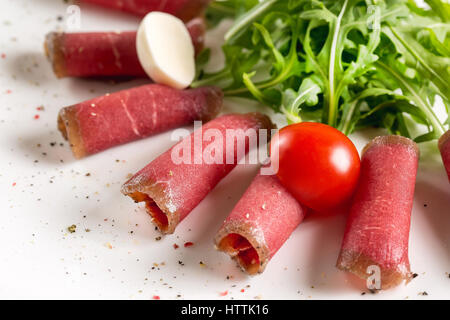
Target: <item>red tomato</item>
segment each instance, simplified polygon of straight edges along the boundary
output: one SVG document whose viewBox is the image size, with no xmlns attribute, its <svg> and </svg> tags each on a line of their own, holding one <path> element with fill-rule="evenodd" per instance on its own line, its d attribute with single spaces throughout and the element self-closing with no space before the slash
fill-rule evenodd
<svg viewBox="0 0 450 320">
<path fill-rule="evenodd" d="M 327 211 L 343 204 L 352 196 L 358 180 L 360 171 L 360 158 L 357 150 L 349 138 L 333 127 L 318 123 L 305 122 L 288 126 L 280 130 L 271 141 L 271 160 L 274 167 L 279 164 L 277 175 L 282 183 L 300 203 L 317 211 Z"/>
</svg>

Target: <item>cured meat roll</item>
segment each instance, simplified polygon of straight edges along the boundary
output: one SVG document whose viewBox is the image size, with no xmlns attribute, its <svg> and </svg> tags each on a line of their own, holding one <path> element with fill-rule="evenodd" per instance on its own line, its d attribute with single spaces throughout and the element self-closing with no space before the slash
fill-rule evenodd
<svg viewBox="0 0 450 320">
<path fill-rule="evenodd" d="M 210 1 L 211 0 L 79 0 L 80 2 L 97 4 L 105 7 L 128 12 L 139 16 L 143 16 L 152 11 L 159 11 L 169 13 L 187 21 L 201 14 L 204 10 Z"/>
<path fill-rule="evenodd" d="M 440 138 L 439 143 L 439 147 L 443 161 L 450 183 L 450 130 L 449 130 Z"/>
<path fill-rule="evenodd" d="M 362 157 L 360 181 L 353 200 L 337 265 L 339 269 L 350 272 L 362 278 L 369 278 L 372 266 L 379 267 L 381 290 L 400 284 L 403 280 L 410 281 L 411 275 L 408 254 L 408 247 L 410 224 L 419 154 L 419 150 L 416 144 L 409 139 L 398 136 L 377 137 L 365 147 Z"/>
<path fill-rule="evenodd" d="M 136 31 L 130 31 L 128 32 L 104 32 L 74 33 L 52 32 L 48 34 L 44 45 L 46 54 L 52 65 L 55 75 L 60 78 L 67 77 L 86 77 L 119 76 L 148 77 L 141 65 L 137 55 L 136 44 Z M 204 19 L 198 18 L 191 21 L 186 25 L 190 34 L 197 54 L 203 49 L 205 29 Z"/>
<path fill-rule="evenodd" d="M 306 211 L 297 201 L 282 185 L 276 175 L 263 175 L 259 174 L 254 180 L 241 199 L 232 211 L 215 237 L 216 248 L 228 254 L 237 261 L 244 271 L 251 275 L 263 272 L 267 264 L 270 260 L 286 241 L 294 230 L 304 219 Z"/>
<path fill-rule="evenodd" d="M 260 129 L 272 129 L 273 125 L 268 117 L 258 113 L 248 114 L 231 114 L 219 117 L 203 126 L 161 155 L 136 174 L 122 186 L 122 193 L 129 196 L 137 202 L 145 202 L 147 211 L 156 225 L 162 233 L 168 234 L 173 233 L 176 227 L 207 195 L 237 164 L 245 155 L 249 151 L 250 143 L 249 133 L 254 132 L 257 136 Z M 173 160 L 181 154 L 187 158 L 183 161 Z M 214 161 L 204 155 L 213 153 Z M 212 139 L 212 134 L 221 136 Z M 268 141 L 259 141 L 263 144 Z"/>
<path fill-rule="evenodd" d="M 174 128 L 190 124 L 195 120 L 209 121 L 219 113 L 223 100 L 223 92 L 217 87 L 205 87 L 196 89 L 180 90 L 157 84 L 151 84 L 118 92 L 113 94 L 109 94 L 62 109 L 59 113 L 58 120 L 58 127 L 62 134 L 69 141 L 75 157 L 80 158 L 125 143 L 140 139 Z"/>
</svg>

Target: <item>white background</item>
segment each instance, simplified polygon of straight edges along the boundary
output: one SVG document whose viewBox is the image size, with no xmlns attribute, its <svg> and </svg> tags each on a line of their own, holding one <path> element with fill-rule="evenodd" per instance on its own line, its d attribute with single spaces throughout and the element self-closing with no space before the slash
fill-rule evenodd
<svg viewBox="0 0 450 320">
<path fill-rule="evenodd" d="M 56 80 L 42 51 L 45 33 L 66 27 L 65 21 L 58 21 L 58 16 L 65 17 L 67 4 L 58 0 L 2 0 L 0 7 L 0 65 L 0 298 L 152 299 L 156 294 L 163 299 L 329 299 L 409 299 L 450 298 L 450 188 L 435 143 L 421 145 L 422 155 L 417 182 L 410 239 L 410 255 L 412 271 L 420 275 L 409 284 L 383 293 L 362 295 L 364 283 L 334 268 L 345 224 L 345 215 L 326 218 L 310 217 L 302 224 L 269 264 L 264 274 L 250 278 L 243 274 L 227 256 L 214 250 L 212 240 L 221 223 L 245 190 L 256 172 L 256 167 L 238 167 L 212 192 L 177 229 L 176 234 L 156 241 L 158 236 L 144 210 L 119 193 L 120 187 L 130 173 L 134 173 L 172 145 L 169 133 L 119 147 L 79 161 L 74 160 L 67 144 L 56 129 L 56 117 L 60 108 L 106 93 L 143 84 L 146 80 L 136 80 L 115 84 L 107 81 L 72 79 Z M 131 16 L 90 6 L 82 6 L 82 31 L 135 30 L 139 21 Z M 226 100 L 226 112 L 254 110 L 257 106 L 247 102 Z M 360 151 L 369 139 L 382 132 L 366 131 L 352 138 Z M 222 34 L 217 31 L 208 35 L 208 43 L 215 47 L 213 60 L 220 61 L 218 46 Z M 70 234 L 66 228 L 74 223 L 77 227 L 76 233 Z M 193 247 L 183 248 L 185 241 L 195 242 Z M 181 246 L 177 251 L 173 247 L 174 242 Z M 41 104 L 46 110 L 36 110 Z M 419 295 L 425 290 L 429 296 Z M 154 262 L 160 265 L 152 270 Z M 207 267 L 199 266 L 201 260 Z"/>
</svg>

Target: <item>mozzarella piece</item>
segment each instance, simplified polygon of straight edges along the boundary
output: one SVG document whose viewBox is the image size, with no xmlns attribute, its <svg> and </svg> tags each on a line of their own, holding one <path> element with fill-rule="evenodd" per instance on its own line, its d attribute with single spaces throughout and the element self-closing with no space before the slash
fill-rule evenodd
<svg viewBox="0 0 450 320">
<path fill-rule="evenodd" d="M 189 86 L 195 78 L 195 52 L 191 37 L 184 23 L 176 17 L 166 13 L 158 12 L 151 12 L 145 16 L 138 29 L 136 42 L 138 58 L 143 68 L 149 77 L 154 81 L 158 83 L 167 85 L 177 89 L 183 89 Z"/>
</svg>

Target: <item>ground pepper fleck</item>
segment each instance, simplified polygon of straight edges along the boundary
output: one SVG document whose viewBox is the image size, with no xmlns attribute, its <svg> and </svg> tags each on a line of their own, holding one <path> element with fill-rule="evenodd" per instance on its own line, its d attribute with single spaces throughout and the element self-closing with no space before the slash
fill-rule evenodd
<svg viewBox="0 0 450 320">
<path fill-rule="evenodd" d="M 70 233 L 75 233 L 76 231 L 76 225 L 72 225 L 67 228 Z"/>
</svg>

